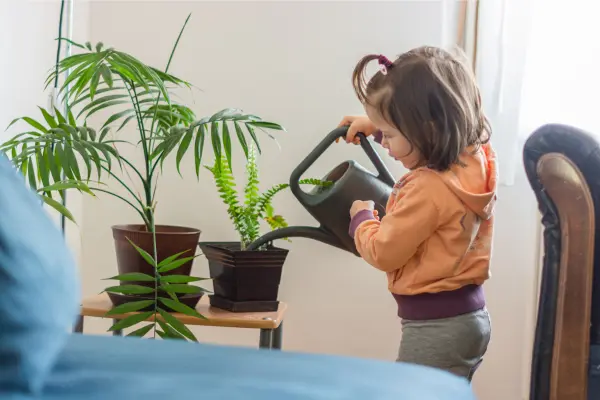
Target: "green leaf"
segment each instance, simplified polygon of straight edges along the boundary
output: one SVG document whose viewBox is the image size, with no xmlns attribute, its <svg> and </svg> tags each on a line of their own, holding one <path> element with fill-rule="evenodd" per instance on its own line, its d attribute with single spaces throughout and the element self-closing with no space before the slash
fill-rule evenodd
<svg viewBox="0 0 600 400">
<path fill-rule="evenodd" d="M 164 338 L 168 339 L 187 340 L 185 337 L 172 327 L 168 324 L 162 320 L 158 319 L 157 320 L 157 321 L 160 326 L 165 334 Z"/>
<path fill-rule="evenodd" d="M 70 108 L 68 110 L 68 115 L 69 124 L 73 125 L 74 127 L 76 124 L 76 122 L 73 114 Z"/>
<path fill-rule="evenodd" d="M 180 164 L 184 155 L 189 147 L 190 144 L 193 137 L 194 128 L 190 128 L 184 136 L 177 152 L 176 159 L 176 165 L 178 173 L 181 175 L 180 168 Z"/>
<path fill-rule="evenodd" d="M 77 159 L 73 150 L 71 147 L 65 146 L 64 151 L 64 152 L 69 161 L 69 165 L 71 168 L 76 179 L 78 180 L 82 180 L 78 164 Z"/>
<path fill-rule="evenodd" d="M 102 127 L 102 129 L 108 126 L 119 119 L 129 115 L 134 114 L 134 111 L 130 109 L 116 113 L 109 117 Z"/>
<path fill-rule="evenodd" d="M 214 154 L 216 159 L 220 159 L 221 157 L 221 143 L 219 135 L 218 124 L 218 122 L 213 122 L 211 125 L 211 137 Z"/>
<path fill-rule="evenodd" d="M 253 127 L 249 124 L 247 122 L 246 127 L 252 138 L 257 147 L 258 152 L 261 153 L 261 150 L 259 142 Z"/>
<path fill-rule="evenodd" d="M 232 148 L 230 135 L 228 126 L 227 122 L 223 122 L 222 125 L 223 147 L 224 146 L 225 153 L 229 167 L 232 168 L 231 154 Z"/>
<path fill-rule="evenodd" d="M 193 276 L 183 275 L 167 275 L 165 276 L 161 276 L 160 281 L 162 283 L 176 283 L 180 284 L 206 280 L 210 278 L 191 277 Z"/>
<path fill-rule="evenodd" d="M 100 72 L 104 81 L 110 89 L 111 88 L 113 87 L 113 81 L 112 74 L 109 67 L 107 65 L 103 64 L 102 64 L 100 68 Z"/>
<path fill-rule="evenodd" d="M 35 148 L 36 149 L 39 171 L 40 178 L 44 187 L 50 186 L 50 181 L 49 176 L 50 178 L 49 164 L 48 151 L 49 147 L 48 144 L 41 150 L 41 146 Z"/>
<path fill-rule="evenodd" d="M 106 278 L 106 280 L 132 281 L 145 282 L 153 282 L 155 279 L 155 277 L 149 275 L 144 273 L 133 272 L 131 273 L 127 273 L 118 275 L 110 278 Z"/>
<path fill-rule="evenodd" d="M 96 45 L 96 52 L 101 52 L 103 47 L 103 43 L 102 42 L 98 42 Z"/>
<path fill-rule="evenodd" d="M 93 195 L 93 193 L 85 183 L 77 181 L 61 181 L 53 184 L 42 187 L 36 190 L 39 192 L 44 192 L 59 191 L 71 189 L 75 189 L 83 191 L 89 194 Z"/>
<path fill-rule="evenodd" d="M 137 301 L 125 303 L 115 307 L 110 310 L 106 313 L 106 316 L 110 316 L 115 315 L 124 314 L 141 310 L 153 304 L 154 304 L 154 300 L 144 300 L 140 301 Z"/>
<path fill-rule="evenodd" d="M 147 294 L 154 293 L 154 288 L 145 286 L 137 285 L 122 285 L 110 287 L 105 289 L 105 291 L 110 293 L 133 294 Z"/>
<path fill-rule="evenodd" d="M 240 143 L 242 147 L 246 157 L 247 160 L 248 156 L 248 145 L 243 131 L 238 122 L 236 121 L 234 124 L 237 136 Z"/>
<path fill-rule="evenodd" d="M 166 333 L 158 329 L 156 329 L 156 333 L 163 339 L 167 339 L 169 338 L 168 335 L 164 334 Z"/>
<path fill-rule="evenodd" d="M 145 312 L 129 316 L 119 321 L 109 328 L 110 331 L 122 330 L 123 329 L 128 328 L 141 322 L 146 320 L 154 315 L 154 311 L 148 311 L 150 312 Z"/>
<path fill-rule="evenodd" d="M 124 119 L 122 123 L 117 130 L 117 132 L 121 131 L 130 121 L 136 117 L 135 113 L 134 115 L 131 115 Z"/>
<path fill-rule="evenodd" d="M 175 269 L 180 267 L 191 260 L 192 260 L 196 257 L 186 257 L 181 259 L 180 259 L 167 263 L 160 267 L 157 268 L 160 273 L 164 273 Z"/>
<path fill-rule="evenodd" d="M 138 337 L 142 337 L 146 335 L 154 326 L 154 324 L 149 324 L 132 332 L 128 334 L 127 335 L 127 336 Z"/>
<path fill-rule="evenodd" d="M 74 222 L 76 221 L 71 213 L 64 205 L 48 196 L 42 195 L 40 196 L 44 203 L 51 207 L 61 214 L 63 215 L 70 220 Z"/>
<path fill-rule="evenodd" d="M 94 73 L 91 79 L 90 86 L 90 98 L 93 102 L 94 99 L 101 75 L 101 73 L 100 69 L 99 69 L 94 72 Z"/>
<path fill-rule="evenodd" d="M 123 100 L 115 100 L 106 102 L 102 102 L 102 103 L 93 108 L 89 109 L 89 111 L 85 117 L 87 119 L 89 118 L 98 112 L 103 110 L 107 108 L 119 105 L 127 104 L 130 103 L 126 100 L 122 99 Z M 83 108 L 78 115 L 79 118 L 84 112 L 84 109 Z M 135 117 L 134 116 L 134 115 L 131 116 L 127 118 Z M 93 103 L 91 103 L 86 106 L 87 108 L 88 106 Z M 130 110 L 128 111 L 132 112 L 134 111 Z"/>
<path fill-rule="evenodd" d="M 184 284 L 166 284 L 159 287 L 167 292 L 183 294 L 195 294 L 207 292 L 202 288 L 196 286 Z"/>
<path fill-rule="evenodd" d="M 120 93 L 122 94 L 112 94 L 100 97 L 98 97 L 93 101 L 89 102 L 86 106 L 84 106 L 78 114 L 78 117 L 82 115 L 87 111 L 105 103 L 113 102 L 116 100 L 123 100 L 128 98 L 127 94 Z M 90 111 L 89 116 L 101 109 L 98 109 L 94 111 Z M 118 104 L 120 103 L 115 103 Z"/>
<path fill-rule="evenodd" d="M 56 147 L 54 153 L 52 153 L 52 148 L 49 142 L 45 149 L 48 160 L 48 164 L 54 181 L 56 182 L 61 180 L 61 175 L 60 171 L 62 167 L 62 163 L 60 159 L 56 153 Z"/>
<path fill-rule="evenodd" d="M 180 313 L 191 316 L 206 320 L 206 318 L 195 310 L 188 306 L 180 302 L 162 297 L 159 297 L 159 301 L 164 304 L 168 308 Z"/>
<path fill-rule="evenodd" d="M 92 51 L 92 46 L 90 42 L 88 41 L 89 42 L 85 42 L 85 46 L 88 50 Z"/>
<path fill-rule="evenodd" d="M 35 164 L 33 160 L 35 158 L 31 157 L 29 162 L 28 173 L 28 179 L 30 187 L 35 191 L 36 189 L 37 191 L 37 182 L 35 174 Z"/>
<path fill-rule="evenodd" d="M 181 322 L 175 317 L 168 312 L 160 308 L 158 310 L 164 321 L 171 325 L 172 327 L 187 338 L 193 341 L 197 342 L 197 340 L 193 333 Z"/>
<path fill-rule="evenodd" d="M 59 108 L 54 107 L 56 118 L 59 124 L 66 124 L 66 120 L 63 115 L 62 115 L 58 109 Z"/>
<path fill-rule="evenodd" d="M 47 133 L 48 131 L 42 124 L 35 120 L 29 117 L 23 117 L 22 120 L 26 121 L 28 124 L 35 128 L 44 133 Z"/>
<path fill-rule="evenodd" d="M 247 123 L 255 127 L 265 128 L 267 129 L 285 131 L 285 129 L 280 125 L 276 123 L 264 121 L 254 121 Z"/>
<path fill-rule="evenodd" d="M 101 131 L 100 136 L 98 141 L 101 142 L 103 142 L 110 130 L 110 127 L 104 127 Z"/>
<path fill-rule="evenodd" d="M 196 173 L 197 177 L 199 177 L 201 162 L 203 152 L 206 133 L 205 125 L 199 125 L 198 127 L 195 144 L 195 163 Z"/>
<path fill-rule="evenodd" d="M 185 253 L 186 253 L 192 250 L 186 250 L 181 252 L 170 256 L 161 261 L 158 265 L 159 270 L 160 272 L 160 267 L 161 267 L 172 262 L 173 261 L 178 258 Z"/>
<path fill-rule="evenodd" d="M 55 158 L 60 165 L 61 165 L 66 177 L 69 179 L 74 180 L 75 178 L 71 169 L 69 161 L 67 157 L 64 152 L 62 143 L 57 143 L 55 146 Z"/>
<path fill-rule="evenodd" d="M 154 258 L 144 250 L 139 247 L 128 238 L 127 239 L 129 242 L 144 259 L 148 264 L 152 266 L 156 266 L 156 264 Z"/>
<path fill-rule="evenodd" d="M 72 45 L 82 49 L 84 49 L 84 46 L 71 40 L 67 38 L 61 37 L 62 38 L 57 38 L 57 40 L 65 41 Z"/>
<path fill-rule="evenodd" d="M 59 125 L 58 124 L 55 120 L 54 117 L 43 108 L 38 106 L 44 118 L 48 124 L 51 128 L 55 128 Z"/>
</svg>

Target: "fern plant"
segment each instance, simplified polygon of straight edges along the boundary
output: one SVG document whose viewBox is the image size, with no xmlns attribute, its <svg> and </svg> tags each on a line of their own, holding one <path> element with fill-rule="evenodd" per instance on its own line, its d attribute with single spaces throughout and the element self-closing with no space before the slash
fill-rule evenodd
<svg viewBox="0 0 600 400">
<path fill-rule="evenodd" d="M 250 145 L 248 149 L 248 154 L 246 168 L 247 181 L 244 190 L 243 200 L 239 198 L 235 180 L 228 160 L 224 157 L 216 157 L 213 167 L 205 166 L 212 174 L 221 199 L 227 207 L 227 212 L 239 237 L 242 251 L 251 243 L 260 237 L 260 221 L 266 221 L 272 230 L 289 226 L 284 217 L 275 213 L 272 205 L 272 201 L 275 195 L 289 187 L 287 183 L 275 185 L 264 193 L 260 193 L 259 186 L 259 173 L 254 146 Z M 300 184 L 319 186 L 329 186 L 332 182 L 311 178 L 300 180 Z"/>
</svg>

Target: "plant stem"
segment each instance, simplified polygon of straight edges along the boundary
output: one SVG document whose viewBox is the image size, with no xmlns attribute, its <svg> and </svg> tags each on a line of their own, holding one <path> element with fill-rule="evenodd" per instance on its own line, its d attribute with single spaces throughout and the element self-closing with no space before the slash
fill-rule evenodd
<svg viewBox="0 0 600 400">
<path fill-rule="evenodd" d="M 157 117 L 158 109 L 158 105 L 160 101 L 161 96 L 161 92 L 159 92 L 156 99 L 155 106 L 154 104 L 155 110 L 150 129 L 150 138 L 148 146 L 152 153 L 154 149 L 154 131 Z M 172 61 L 173 57 L 183 33 L 188 23 L 191 16 L 191 13 L 188 15 L 172 49 L 166 66 L 164 72 L 168 73 L 169 68 Z M 146 163 L 147 177 L 149 184 L 160 159 L 151 166 L 150 165 L 151 161 L 150 161 L 148 156 L 145 157 Z M 151 194 L 151 198 L 153 201 L 153 194 Z M 156 182 L 155 187 L 158 186 Z"/>
<path fill-rule="evenodd" d="M 138 176 L 143 183 L 144 179 L 140 171 L 129 161 L 125 158 L 119 154 L 119 159 L 127 164 Z"/>
<path fill-rule="evenodd" d="M 156 231 L 155 227 L 154 218 L 151 218 L 151 229 L 153 241 L 153 253 L 155 277 L 154 304 L 154 315 L 153 338 L 156 339 L 156 329 L 158 309 L 158 284 L 160 279 L 160 275 L 158 271 L 158 259 L 157 250 Z M 145 210 L 148 212 L 153 216 L 153 210 Z"/>
<path fill-rule="evenodd" d="M 128 85 L 126 85 L 129 96 L 130 96 L 138 124 L 142 146 L 144 154 L 144 160 L 146 176 L 142 181 L 144 190 L 146 204 L 143 212 L 146 216 L 145 219 L 148 229 L 150 230 L 154 219 L 152 211 L 153 202 L 152 195 L 152 191 L 150 187 L 152 180 L 151 170 L 147 140 L 144 127 L 143 118 L 134 82 L 130 81 Z"/>
<path fill-rule="evenodd" d="M 121 196 L 114 193 L 110 191 L 98 188 L 89 188 L 93 191 L 96 191 L 108 194 L 118 198 L 130 205 L 142 218 L 146 226 L 149 226 L 149 222 L 146 218 L 144 212 L 137 208 L 133 203 Z"/>
<path fill-rule="evenodd" d="M 101 166 L 101 168 L 105 171 L 112 177 L 116 180 L 134 197 L 141 207 L 141 211 L 145 207 L 144 203 L 143 203 L 128 185 L 124 182 L 115 174 L 105 166 Z"/>
</svg>

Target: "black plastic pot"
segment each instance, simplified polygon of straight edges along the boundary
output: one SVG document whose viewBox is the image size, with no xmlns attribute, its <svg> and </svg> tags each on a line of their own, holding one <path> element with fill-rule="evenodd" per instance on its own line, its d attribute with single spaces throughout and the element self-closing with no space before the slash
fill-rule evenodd
<svg viewBox="0 0 600 400">
<path fill-rule="evenodd" d="M 210 298 L 212 306 L 235 312 L 270 311 L 276 311 L 278 306 L 278 292 L 282 274 L 282 269 L 289 250 L 273 247 L 263 250 L 246 251 L 241 249 L 240 242 L 201 242 L 199 245 L 209 262 L 210 277 L 213 279 L 214 293 Z"/>
</svg>

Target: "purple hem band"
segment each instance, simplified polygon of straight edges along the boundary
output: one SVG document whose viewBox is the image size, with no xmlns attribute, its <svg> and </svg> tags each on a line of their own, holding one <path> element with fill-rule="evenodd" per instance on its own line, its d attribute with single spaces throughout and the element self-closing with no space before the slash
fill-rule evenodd
<svg viewBox="0 0 600 400">
<path fill-rule="evenodd" d="M 355 232 L 356 230 L 361 223 L 366 221 L 369 220 L 373 220 L 376 218 L 375 217 L 372 210 L 361 210 L 351 219 L 349 227 L 349 235 L 354 238 Z"/>
<path fill-rule="evenodd" d="M 483 288 L 478 285 L 468 285 L 456 290 L 436 293 L 427 293 L 415 295 L 402 295 L 392 294 L 398 304 L 398 316 L 403 319 L 410 320 L 427 320 L 449 318 L 465 314 L 479 310 L 485 307 L 485 299 Z"/>
</svg>

